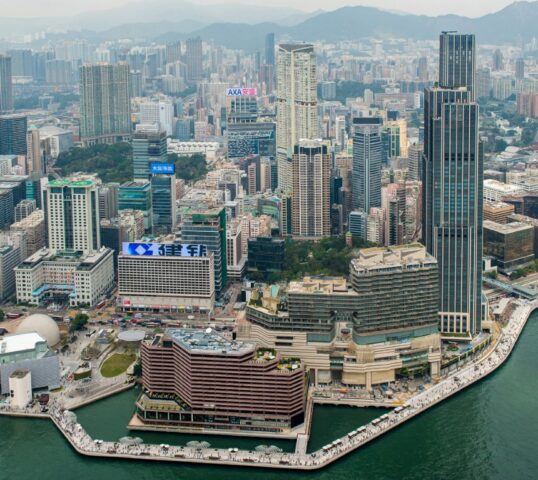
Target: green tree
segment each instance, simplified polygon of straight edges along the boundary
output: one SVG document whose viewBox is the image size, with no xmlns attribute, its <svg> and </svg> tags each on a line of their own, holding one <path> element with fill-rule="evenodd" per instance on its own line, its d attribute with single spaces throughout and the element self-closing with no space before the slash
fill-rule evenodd
<svg viewBox="0 0 538 480">
<path fill-rule="evenodd" d="M 56 162 L 56 167 L 61 168 L 63 175 L 67 176 L 76 172 L 95 173 L 105 182 L 117 182 L 122 183 L 132 178 L 133 173 L 132 168 L 132 146 L 128 143 L 119 143 L 111 145 L 96 145 L 86 148 L 76 147 L 60 154 Z"/>
<path fill-rule="evenodd" d="M 90 317 L 86 314 L 81 313 L 77 313 L 74 319 L 71 321 L 70 326 L 70 332 L 78 331 L 84 329 Z"/>
<path fill-rule="evenodd" d="M 169 163 L 174 163 L 176 167 L 176 177 L 188 181 L 196 181 L 204 178 L 208 171 L 205 154 L 196 153 L 191 156 L 179 156 L 176 154 L 169 154 L 168 159 Z"/>
</svg>

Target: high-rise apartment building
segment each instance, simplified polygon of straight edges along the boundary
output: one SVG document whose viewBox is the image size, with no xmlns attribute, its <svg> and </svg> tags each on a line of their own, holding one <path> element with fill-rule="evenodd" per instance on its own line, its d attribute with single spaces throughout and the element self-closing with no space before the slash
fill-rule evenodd
<svg viewBox="0 0 538 480">
<path fill-rule="evenodd" d="M 81 110 L 80 129 L 81 139 L 84 144 L 89 145 L 100 143 L 112 143 L 130 138 L 131 134 L 131 122 L 129 76 L 129 64 L 121 62 L 113 65 L 108 63 L 86 64 L 80 67 L 80 106 Z"/>
<path fill-rule="evenodd" d="M 0 113 L 4 113 L 13 110 L 12 84 L 12 80 L 11 57 L 3 55 L 0 55 Z"/>
<path fill-rule="evenodd" d="M 474 70 L 475 40 L 473 35 L 460 35 L 453 33 L 443 33 L 441 37 L 440 80 L 441 87 L 426 88 L 425 93 L 425 126 L 423 180 L 424 195 L 423 204 L 423 235 L 427 249 L 439 262 L 439 282 L 441 331 L 446 335 L 455 334 L 476 334 L 481 330 L 482 275 L 483 165 L 482 150 L 479 138 L 479 107 L 474 101 Z"/>
<path fill-rule="evenodd" d="M 422 174 L 422 158 L 424 147 L 423 143 L 415 143 L 410 145 L 408 149 L 408 156 L 409 160 L 408 167 L 408 179 L 416 181 L 421 180 Z"/>
<path fill-rule="evenodd" d="M 203 56 L 202 41 L 200 37 L 191 38 L 186 41 L 186 54 L 187 76 L 187 81 L 193 83 L 197 82 L 203 78 Z"/>
<path fill-rule="evenodd" d="M 316 58 L 313 45 L 309 44 L 282 44 L 278 47 L 277 70 L 277 149 L 278 171 L 278 187 L 284 191 L 291 192 L 292 167 L 291 159 L 295 145 L 302 139 L 310 139 L 317 138 L 317 97 Z"/>
<path fill-rule="evenodd" d="M 369 213 L 371 207 L 381 207 L 381 189 L 382 147 L 381 131 L 382 121 L 380 118 L 357 118 L 353 120 L 355 130 L 353 140 L 352 194 L 352 204 L 354 209 L 360 209 L 367 213 Z"/>
<path fill-rule="evenodd" d="M 301 140 L 295 148 L 292 160 L 293 167 L 292 190 L 292 231 L 294 236 L 303 237 L 320 237 L 330 235 L 330 193 L 331 159 L 327 146 L 319 140 Z"/>
<path fill-rule="evenodd" d="M 99 250 L 100 245 L 98 185 L 94 180 L 87 178 L 78 178 L 74 177 L 70 179 L 62 179 L 50 181 L 45 187 L 45 200 L 49 248 L 52 253 L 70 251 L 89 253 Z"/>
</svg>

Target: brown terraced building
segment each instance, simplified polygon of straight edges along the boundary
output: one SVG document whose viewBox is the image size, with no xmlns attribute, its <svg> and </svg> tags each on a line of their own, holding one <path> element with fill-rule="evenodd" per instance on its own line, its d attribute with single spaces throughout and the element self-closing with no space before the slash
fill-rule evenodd
<svg viewBox="0 0 538 480">
<path fill-rule="evenodd" d="M 193 329 L 167 329 L 165 333 L 143 343 L 141 348 L 143 391 L 137 402 L 137 417 L 146 426 L 172 426 L 185 431 L 221 430 L 225 432 L 251 431 L 271 433 L 289 433 L 304 422 L 305 402 L 305 371 L 301 360 L 292 358 L 283 358 L 273 349 L 258 349 L 254 342 L 230 341 L 216 332 Z"/>
</svg>

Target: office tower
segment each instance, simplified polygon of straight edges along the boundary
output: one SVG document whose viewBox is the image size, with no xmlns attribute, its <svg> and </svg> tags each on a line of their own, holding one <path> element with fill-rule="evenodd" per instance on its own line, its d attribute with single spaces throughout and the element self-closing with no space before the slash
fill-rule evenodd
<svg viewBox="0 0 538 480">
<path fill-rule="evenodd" d="M 331 157 L 328 151 L 327 145 L 322 144 L 321 140 L 302 140 L 295 148 L 292 160 L 293 167 L 292 190 L 292 232 L 294 236 L 303 237 L 321 237 L 330 235 L 330 193 Z"/>
<path fill-rule="evenodd" d="M 227 120 L 228 124 L 243 123 L 252 123 L 257 121 L 258 117 L 258 109 L 256 96 L 246 95 L 244 96 L 232 97 L 230 103 L 230 107 Z"/>
<path fill-rule="evenodd" d="M 129 87 L 129 67 L 127 63 L 110 64 L 102 63 L 93 65 L 87 64 L 80 67 L 80 105 L 81 111 L 80 128 L 81 140 L 86 146 L 98 143 L 112 143 L 130 138 L 131 132 L 130 92 Z"/>
<path fill-rule="evenodd" d="M 8 56 L 0 55 L 0 114 L 3 113 L 8 112 L 13 110 L 12 83 L 12 79 L 11 58 Z"/>
<path fill-rule="evenodd" d="M 226 210 L 223 208 L 209 208 L 207 209 L 190 209 L 186 212 L 181 212 L 181 240 L 185 243 L 204 245 L 207 247 L 207 251 L 214 253 L 215 291 L 218 296 L 227 284 L 226 237 Z"/>
<path fill-rule="evenodd" d="M 14 206 L 17 204 L 14 200 L 13 190 L 8 188 L 2 188 L 0 185 L 0 229 L 8 227 L 13 223 L 14 217 Z"/>
<path fill-rule="evenodd" d="M 386 144 L 386 158 L 387 162 L 396 157 L 408 157 L 407 134 L 407 121 L 403 118 L 394 120 L 390 120 L 386 122 L 383 128 L 383 133 L 386 139 L 385 146 Z"/>
<path fill-rule="evenodd" d="M 348 222 L 348 231 L 354 236 L 366 240 L 367 238 L 367 226 L 368 214 L 360 210 L 354 210 L 349 213 Z"/>
<path fill-rule="evenodd" d="M 278 48 L 276 115 L 277 123 L 278 187 L 284 191 L 291 192 L 292 167 L 291 158 L 294 148 L 298 143 L 300 139 L 310 139 L 317 138 L 318 129 L 317 124 L 317 96 L 316 59 L 313 44 L 281 44 Z"/>
<path fill-rule="evenodd" d="M 50 181 L 46 184 L 44 193 L 45 197 L 47 225 L 49 249 L 52 253 L 70 251 L 89 253 L 97 251 L 100 247 L 98 185 L 93 179 L 73 177 L 69 179 L 62 179 Z"/>
<path fill-rule="evenodd" d="M 382 195 L 382 208 L 386 211 L 385 228 L 385 245 L 389 246 L 405 244 L 406 203 L 406 192 L 405 183 L 402 179 L 400 182 L 387 185 L 383 188 Z"/>
<path fill-rule="evenodd" d="M 417 75 L 420 82 L 427 82 L 428 80 L 428 64 L 427 57 L 420 57 L 418 61 Z"/>
<path fill-rule="evenodd" d="M 525 77 L 525 62 L 524 58 L 517 58 L 515 64 L 515 76 L 516 80 L 523 80 Z"/>
<path fill-rule="evenodd" d="M 27 155 L 27 143 L 26 139 L 27 133 L 27 117 L 23 115 L 13 114 L 0 116 L 0 155 Z"/>
<path fill-rule="evenodd" d="M 503 55 L 500 49 L 496 49 L 494 53 L 492 58 L 493 68 L 494 71 L 500 71 L 504 69 L 504 64 Z"/>
<path fill-rule="evenodd" d="M 467 82 L 474 76 L 468 71 L 462 80 L 461 75 L 447 75 L 441 88 L 426 88 L 425 93 L 425 129 L 423 167 L 423 235 L 427 249 L 439 262 L 439 279 L 441 331 L 447 336 L 451 333 L 473 335 L 481 331 L 481 312 L 483 188 L 483 160 L 478 127 L 479 115 L 478 106 L 474 101 L 474 85 Z M 455 49 L 446 51 L 441 56 L 440 71 L 461 71 L 461 58 L 466 59 L 465 65 L 474 65 L 475 61 L 468 56 L 474 56 L 475 44 L 474 36 L 442 33 L 440 46 L 451 45 Z M 469 49 L 464 53 L 461 46 L 466 45 Z"/>
<path fill-rule="evenodd" d="M 233 123 L 228 125 L 226 134 L 228 158 L 244 158 L 253 155 L 274 158 L 276 154 L 276 126 L 274 122 L 255 122 L 253 123 Z"/>
<path fill-rule="evenodd" d="M 353 122 L 355 130 L 353 140 L 352 196 L 352 201 L 353 209 L 360 209 L 367 213 L 371 212 L 369 208 L 381 206 L 381 187 L 382 149 L 381 131 L 382 121 L 380 118 L 355 118 Z"/>
<path fill-rule="evenodd" d="M 380 331 L 395 332 L 403 328 L 413 337 L 425 335 L 420 329 L 428 330 L 428 335 L 437 333 L 438 318 L 437 301 L 439 293 L 437 280 L 438 276 L 438 261 L 420 244 L 410 246 L 396 246 L 389 248 L 373 248 L 361 249 L 358 256 L 350 262 L 350 278 L 353 289 L 358 295 L 355 318 L 360 320 L 354 324 L 354 332 L 357 336 Z"/>
<path fill-rule="evenodd" d="M 172 136 L 174 119 L 174 104 L 170 101 L 161 100 L 157 101 L 149 101 L 140 104 L 140 116 L 139 118 L 140 124 L 158 124 L 161 131 L 165 132 L 167 136 Z"/>
<path fill-rule="evenodd" d="M 153 223 L 152 230 L 153 234 L 165 234 L 174 233 L 176 226 L 176 218 L 177 214 L 176 201 L 176 183 L 174 174 L 156 174 L 150 176 L 153 216 Z"/>
<path fill-rule="evenodd" d="M 151 230 L 152 223 L 152 209 L 151 186 L 148 180 L 137 180 L 124 183 L 119 187 L 118 200 L 118 209 L 120 213 L 125 210 L 137 210 L 143 212 L 144 220 L 144 230 L 149 231 Z"/>
<path fill-rule="evenodd" d="M 408 149 L 408 156 L 409 160 L 408 169 L 408 180 L 420 181 L 422 177 L 422 157 L 424 149 L 424 145 L 421 143 L 415 143 L 410 145 Z"/>
<path fill-rule="evenodd" d="M 27 134 L 27 174 L 34 174 L 40 177 L 45 173 L 44 169 L 41 146 L 40 130 L 34 126 L 33 126 L 28 129 Z"/>
<path fill-rule="evenodd" d="M 166 132 L 160 130 L 158 125 L 144 125 L 138 127 L 132 137 L 133 171 L 133 179 L 148 180 L 151 175 L 151 163 L 165 163 L 167 160 L 167 139 Z"/>
<path fill-rule="evenodd" d="M 266 65 L 275 65 L 275 34 L 271 32 L 271 33 L 266 34 L 265 39 L 265 57 L 264 57 Z"/>
<path fill-rule="evenodd" d="M 451 32 L 443 32 L 440 36 L 439 77 L 439 86 L 443 88 L 449 88 L 456 89 L 465 86 L 474 98 L 476 59 L 476 52 L 475 39 L 474 35 L 469 35 L 455 34 Z"/>
<path fill-rule="evenodd" d="M 191 38 L 186 41 L 186 54 L 187 76 L 187 81 L 190 83 L 195 83 L 203 78 L 203 56 L 202 41 L 200 37 Z"/>
<path fill-rule="evenodd" d="M 21 250 L 20 246 L 15 244 L 15 242 L 6 244 L 0 244 L 0 302 L 3 302 L 9 299 L 16 291 L 16 285 L 14 268 L 22 262 Z M 4 350 L 1 354 L 5 354 Z M 3 362 L 5 361 L 3 357 Z"/>
<path fill-rule="evenodd" d="M 107 219 L 111 219 L 117 217 L 118 213 L 118 208 L 119 183 L 107 183 L 109 184 L 100 185 L 98 189 L 99 204 L 99 208 L 100 220 Z"/>
<path fill-rule="evenodd" d="M 34 200 L 25 199 L 20 202 L 15 206 L 14 215 L 14 222 L 18 222 L 29 216 L 32 212 L 36 210 L 36 201 Z"/>
</svg>

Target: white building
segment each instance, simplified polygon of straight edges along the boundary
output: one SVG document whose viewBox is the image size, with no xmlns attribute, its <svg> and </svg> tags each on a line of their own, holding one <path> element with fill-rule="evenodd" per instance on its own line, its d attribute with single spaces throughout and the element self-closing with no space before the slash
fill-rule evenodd
<svg viewBox="0 0 538 480">
<path fill-rule="evenodd" d="M 17 299 L 18 303 L 29 303 L 33 305 L 37 305 L 46 298 L 54 298 L 65 297 L 71 306 L 94 306 L 110 293 L 114 285 L 114 270 L 113 253 L 111 249 L 102 247 L 99 251 L 82 254 L 78 253 L 57 255 L 51 250 L 44 248 L 28 258 L 15 268 Z"/>
<path fill-rule="evenodd" d="M 180 156 L 191 156 L 198 153 L 206 155 L 206 161 L 211 162 L 216 160 L 220 145 L 218 142 L 189 142 L 174 140 L 169 140 L 168 142 L 167 153 L 174 153 Z"/>
<path fill-rule="evenodd" d="M 167 136 L 171 136 L 174 128 L 174 107 L 172 102 L 167 100 L 161 100 L 157 101 L 153 101 L 145 102 L 140 104 L 140 115 L 139 119 L 141 124 L 159 124 L 160 130 L 166 132 Z"/>
<path fill-rule="evenodd" d="M 483 183 L 484 186 L 483 191 L 483 196 L 484 200 L 488 201 L 495 202 L 501 201 L 504 196 L 513 195 L 520 195 L 525 193 L 525 189 L 519 186 L 511 184 L 508 184 L 491 179 L 486 179 Z"/>
<path fill-rule="evenodd" d="M 31 371 L 27 369 L 21 369 L 13 372 L 9 377 L 10 405 L 15 408 L 22 409 L 29 405 L 32 399 L 32 388 Z"/>
<path fill-rule="evenodd" d="M 126 310 L 148 310 L 177 311 L 186 309 L 212 310 L 214 305 L 215 291 L 214 254 L 205 252 L 201 245 L 143 243 L 126 243 L 118 259 L 118 286 L 119 306 Z M 192 247 L 196 252 L 190 253 Z"/>
<path fill-rule="evenodd" d="M 44 126 L 39 129 L 39 136 L 41 147 L 51 158 L 57 158 L 59 154 L 67 151 L 74 145 L 73 132 L 54 126 Z"/>
<path fill-rule="evenodd" d="M 49 240 L 49 247 L 54 253 L 68 251 L 73 251 L 86 253 L 98 250 L 100 244 L 98 183 L 89 177 L 74 178 L 68 179 L 61 179 L 48 182 L 45 186 L 45 193 L 47 212 L 47 225 Z"/>
</svg>

